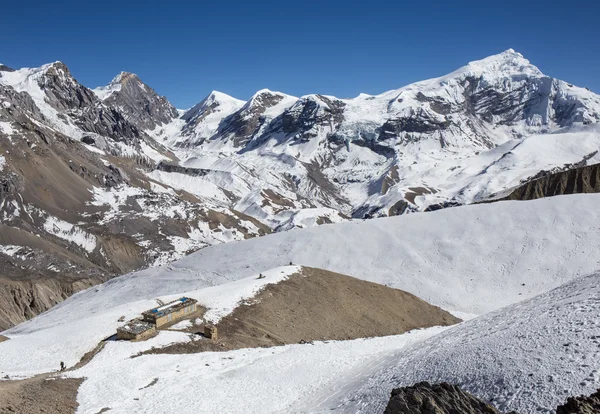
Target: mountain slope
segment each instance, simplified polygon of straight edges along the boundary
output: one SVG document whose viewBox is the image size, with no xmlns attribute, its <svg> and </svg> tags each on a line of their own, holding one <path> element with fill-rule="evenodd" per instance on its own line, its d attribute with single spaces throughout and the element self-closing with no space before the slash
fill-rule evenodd
<svg viewBox="0 0 600 414">
<path fill-rule="evenodd" d="M 174 354 L 262 347 L 268 347 L 327 340 L 346 340 L 369 337 L 377 337 L 402 334 L 415 329 L 452 325 L 462 321 L 449 313 L 431 305 L 404 291 L 319 269 L 301 266 L 298 271 L 275 283 L 269 283 L 253 296 L 246 299 L 231 312 L 215 323 L 218 333 L 217 341 L 208 341 L 202 336 L 188 342 L 174 344 L 151 352 L 157 354 Z M 216 290 L 234 290 L 236 282 L 219 285 Z M 213 319 L 213 312 L 209 310 L 202 318 Z M 198 330 L 200 324 L 196 318 L 195 327 L 187 330 Z M 266 274 L 260 273 L 258 281 L 267 278 Z M 207 303 L 200 299 L 202 305 Z"/>
<path fill-rule="evenodd" d="M 596 164 L 568 169 L 565 171 L 544 174 L 539 178 L 528 182 L 520 187 L 516 188 L 507 196 L 502 199 L 515 200 L 528 200 L 565 194 L 588 193 L 600 192 L 600 164 Z"/>
<path fill-rule="evenodd" d="M 357 405 L 365 413 L 380 411 L 385 407 L 385 398 L 393 386 L 409 385 L 422 380 L 433 382 L 444 381 L 459 385 L 475 395 L 493 404 L 502 411 L 515 410 L 520 413 L 555 412 L 555 407 L 565 402 L 568 396 L 593 393 L 598 387 L 600 325 L 596 317 L 599 310 L 600 275 L 594 275 L 574 280 L 552 291 L 467 322 L 399 354 L 390 365 L 367 380 L 361 389 L 352 396 L 340 412 L 357 412 Z"/>
<path fill-rule="evenodd" d="M 178 117 L 178 112 L 170 102 L 164 97 L 158 96 L 156 92 L 142 82 L 134 73 L 122 72 L 113 79 L 109 85 L 94 89 L 93 92 L 106 104 L 112 107 L 116 107 L 124 115 L 127 120 L 135 125 L 141 130 L 153 130 L 172 121 Z"/>
<path fill-rule="evenodd" d="M 50 348 L 55 356 L 71 365 L 103 339 L 113 334 L 122 315 L 130 318 L 151 307 L 157 297 L 167 301 L 204 287 L 250 277 L 271 268 L 292 262 L 333 271 L 407 291 L 446 310 L 481 314 L 544 292 L 578 276 L 588 274 L 596 270 L 600 247 L 599 234 L 595 229 L 600 218 L 596 205 L 600 195 L 574 195 L 524 202 L 505 202 L 449 209 L 437 212 L 295 230 L 244 241 L 205 248 L 172 264 L 122 276 L 73 296 L 44 314 L 3 333 L 12 339 L 0 344 L 0 375 L 21 375 L 53 369 L 57 363 L 44 357 Z M 16 356 L 27 353 L 27 362 Z M 56 337 L 66 338 L 61 342 L 54 341 Z"/>
</svg>

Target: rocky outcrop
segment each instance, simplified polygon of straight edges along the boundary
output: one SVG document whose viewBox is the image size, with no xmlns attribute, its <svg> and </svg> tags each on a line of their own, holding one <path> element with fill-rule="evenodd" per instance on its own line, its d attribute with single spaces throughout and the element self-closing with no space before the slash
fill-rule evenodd
<svg viewBox="0 0 600 414">
<path fill-rule="evenodd" d="M 565 404 L 558 407 L 557 408 L 556 414 L 595 414 L 600 413 L 600 389 L 597 392 L 589 396 L 570 397 Z"/>
<path fill-rule="evenodd" d="M 77 292 L 99 283 L 101 280 L 83 279 L 72 281 L 45 278 L 38 280 L 18 281 L 0 280 L 0 332 L 12 326 L 23 322 L 49 309 L 67 298 Z"/>
<path fill-rule="evenodd" d="M 507 196 L 500 200 L 529 200 L 552 196 L 569 194 L 592 193 L 600 192 L 600 164 L 594 164 L 551 174 L 544 175 L 540 178 L 530 181 L 514 190 Z"/>
<path fill-rule="evenodd" d="M 235 147 L 242 147 L 250 142 L 255 135 L 268 120 L 264 115 L 267 110 L 282 102 L 286 97 L 285 95 L 265 90 L 259 92 L 252 97 L 240 110 L 225 118 L 219 128 L 218 134 L 223 137 L 231 138 Z"/>
<path fill-rule="evenodd" d="M 390 400 L 385 410 L 385 414 L 501 414 L 494 407 L 464 391 L 460 387 L 446 383 L 436 384 L 430 384 L 427 382 L 421 382 L 409 387 L 397 388 L 392 391 Z M 507 414 L 517 414 L 514 412 Z"/>
<path fill-rule="evenodd" d="M 281 130 L 287 134 L 294 135 L 295 139 L 306 140 L 316 136 L 317 132 L 314 128 L 320 126 L 325 127 L 329 127 L 329 132 L 333 134 L 335 126 L 342 122 L 344 118 L 343 112 L 346 105 L 343 101 L 319 95 L 310 95 L 299 100 L 290 108 L 281 115 Z"/>
<path fill-rule="evenodd" d="M 122 72 L 115 78 L 107 88 L 113 88 L 114 92 L 109 94 L 104 100 L 105 104 L 114 108 L 118 108 L 119 112 L 125 116 L 127 120 L 141 130 L 152 130 L 160 125 L 169 123 L 178 116 L 177 110 L 164 96 L 160 96 L 151 88 L 140 80 L 138 76 L 132 73 Z"/>
<path fill-rule="evenodd" d="M 84 131 L 94 133 L 111 138 L 117 141 L 123 141 L 131 144 L 141 136 L 138 128 L 127 120 L 121 112 L 114 108 L 103 104 L 91 90 L 78 83 L 72 76 L 68 68 L 61 62 L 56 62 L 48 67 L 38 78 L 38 84 L 46 95 L 45 101 L 52 107 L 70 117 L 76 125 Z"/>
<path fill-rule="evenodd" d="M 157 165 L 156 170 L 172 173 L 178 173 L 187 175 L 192 176 L 203 176 L 209 173 L 211 170 L 199 168 L 186 167 L 170 163 L 165 162 L 161 162 Z"/>
</svg>

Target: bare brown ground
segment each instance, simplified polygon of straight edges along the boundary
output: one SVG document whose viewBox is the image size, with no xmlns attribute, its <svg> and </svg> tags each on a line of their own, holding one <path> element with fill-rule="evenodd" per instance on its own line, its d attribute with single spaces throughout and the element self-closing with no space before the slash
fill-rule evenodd
<svg viewBox="0 0 600 414">
<path fill-rule="evenodd" d="M 11 338 L 6 337 L 2 335 L 0 335 L 0 343 L 6 341 L 10 339 Z"/>
<path fill-rule="evenodd" d="M 7 413 L 32 414 L 42 413 L 47 414 L 61 414 L 74 413 L 78 405 L 76 401 L 77 391 L 84 379 L 57 379 L 46 374 L 25 380 L 13 381 L 0 381 L 0 413 L 3 414 Z"/>
<path fill-rule="evenodd" d="M 74 413 L 78 405 L 76 401 L 78 389 L 84 379 L 58 378 L 49 373 L 40 375 L 24 380 L 14 380 L 0 381 L 0 414 L 11 413 L 20 413 L 27 414 L 42 413 L 59 414 Z M 96 354 L 102 350 L 106 342 L 102 341 L 91 351 L 85 354 L 78 363 L 66 371 L 78 369 L 88 363 Z M 0 336 L 0 343 L 2 338 L 8 338 Z"/>
<path fill-rule="evenodd" d="M 176 344 L 163 348 L 152 350 L 146 353 L 189 353 L 257 347 L 265 347 L 319 340 L 343 340 L 401 334 L 414 329 L 440 325 L 445 326 L 461 322 L 457 318 L 445 311 L 428 303 L 409 293 L 344 275 L 319 269 L 304 267 L 301 274 L 292 275 L 288 280 L 267 286 L 249 303 L 241 305 L 231 314 L 221 320 L 218 325 L 219 340 L 215 342 L 206 339 L 199 335 L 199 339 L 185 344 Z"/>
</svg>

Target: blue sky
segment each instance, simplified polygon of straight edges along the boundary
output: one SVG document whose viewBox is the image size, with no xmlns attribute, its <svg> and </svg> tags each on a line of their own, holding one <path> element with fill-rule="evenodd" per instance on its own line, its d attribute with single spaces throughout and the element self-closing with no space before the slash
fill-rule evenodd
<svg viewBox="0 0 600 414">
<path fill-rule="evenodd" d="M 472 61 L 513 47 L 547 74 L 600 92 L 600 2 L 588 0 L 572 1 L 511 0 L 490 2 L 480 1 L 403 1 L 399 0 L 335 1 L 197 1 L 193 2 L 120 0 L 86 1 L 34 1 L 4 1 L 0 13 L 3 38 L 0 44 L 0 62 L 12 67 L 31 67 L 58 60 L 65 62 L 79 81 L 89 87 L 106 84 L 120 71 L 135 72 L 148 84 L 180 108 L 190 107 L 214 89 L 246 100 L 258 89 L 267 88 L 297 95 L 317 93 L 351 97 L 361 92 L 376 94 L 416 81 L 445 74 Z"/>
</svg>

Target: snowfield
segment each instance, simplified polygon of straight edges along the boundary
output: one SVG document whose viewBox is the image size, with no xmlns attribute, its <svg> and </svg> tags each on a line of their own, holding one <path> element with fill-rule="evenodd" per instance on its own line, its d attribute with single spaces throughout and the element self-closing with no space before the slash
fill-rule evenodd
<svg viewBox="0 0 600 414">
<path fill-rule="evenodd" d="M 84 249 L 89 253 L 93 252 L 96 247 L 97 241 L 95 236 L 86 232 L 77 226 L 52 216 L 48 216 L 44 224 L 45 231 L 67 241 L 74 243 Z"/>
<path fill-rule="evenodd" d="M 129 357 L 153 346 L 160 346 L 179 337 L 173 336 L 161 338 L 162 332 L 156 339 L 140 343 L 110 343 L 84 368 L 68 373 L 68 377 L 87 378 L 80 388 L 77 399 L 80 413 L 96 413 L 106 406 L 116 413 L 157 413 L 178 412 L 259 414 L 263 413 L 318 412 L 347 393 L 346 384 L 355 382 L 357 378 L 377 371 L 390 355 L 410 344 L 423 340 L 446 329 L 435 327 L 395 336 L 347 341 L 316 342 L 312 345 L 292 345 L 269 348 L 245 349 L 227 352 L 211 352 L 183 355 L 147 355 L 135 358 Z M 314 406 L 302 403 L 306 399 L 314 400 Z"/>
<path fill-rule="evenodd" d="M 405 290 L 447 310 L 482 314 L 542 293 L 576 277 L 590 274 L 600 268 L 600 211 L 597 207 L 600 195 L 586 194 L 555 197 L 525 202 L 513 201 L 467 206 L 426 213 L 364 221 L 356 221 L 305 229 L 298 229 L 249 240 L 208 247 L 166 266 L 147 269 L 117 278 L 68 300 L 54 309 L 55 313 L 65 306 L 77 307 L 82 314 L 100 310 L 92 303 L 85 303 L 89 299 L 101 294 L 105 306 L 178 293 L 252 276 L 265 270 L 291 263 L 325 269 Z"/>
<path fill-rule="evenodd" d="M 479 397 L 492 403 L 503 412 L 514 410 L 522 414 L 537 413 L 555 413 L 557 406 L 565 402 L 566 397 L 593 394 L 600 386 L 600 273 L 575 280 L 547 293 L 464 323 L 396 355 L 390 365 L 366 380 L 359 390 L 349 395 L 335 411 L 372 413 L 383 411 L 393 387 L 407 386 L 423 380 L 434 382 L 446 381 L 460 386 Z"/>
</svg>

